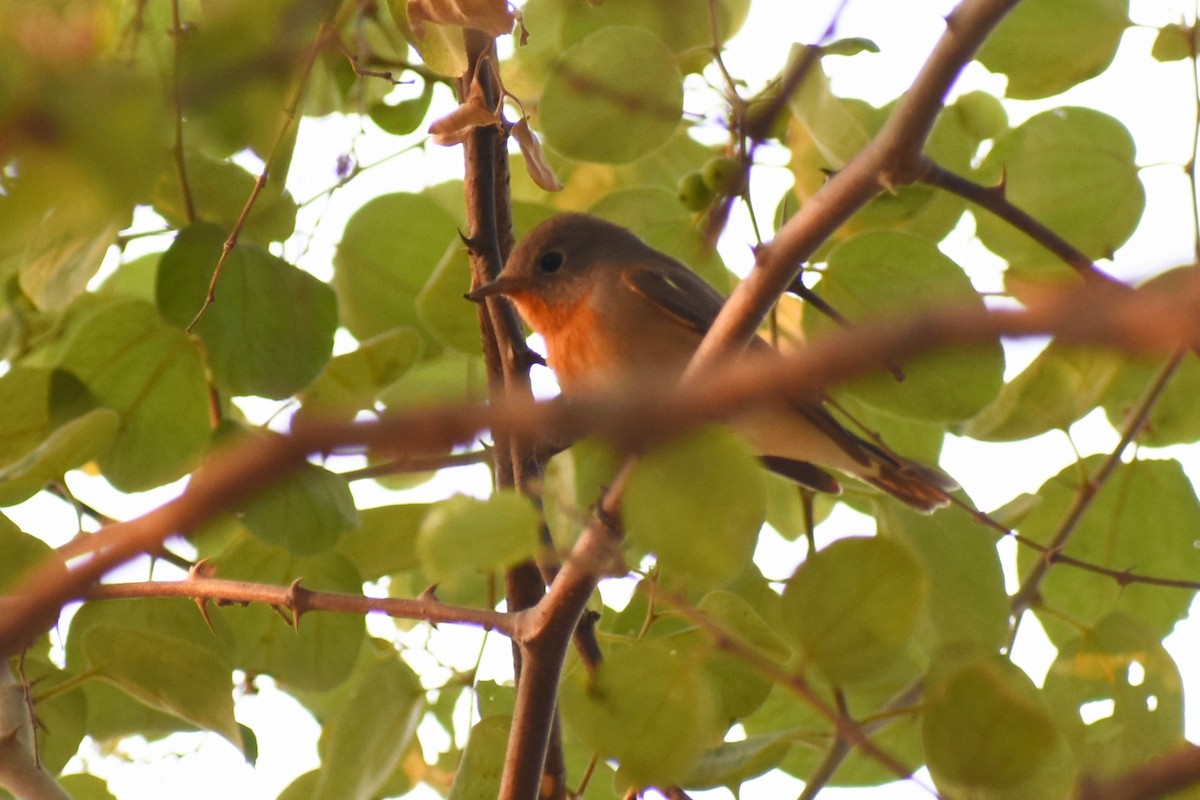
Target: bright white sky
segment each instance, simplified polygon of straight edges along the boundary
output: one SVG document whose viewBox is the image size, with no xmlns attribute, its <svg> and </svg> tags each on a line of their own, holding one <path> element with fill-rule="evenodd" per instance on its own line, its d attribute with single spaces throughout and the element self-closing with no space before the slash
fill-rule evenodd
<svg viewBox="0 0 1200 800">
<path fill-rule="evenodd" d="M 1048 107 L 1074 103 L 1098 108 L 1120 119 L 1134 135 L 1148 197 L 1144 226 L 1118 254 L 1111 271 L 1123 279 L 1133 279 L 1190 261 L 1192 232 L 1186 180 L 1178 166 L 1188 160 L 1194 100 L 1187 62 L 1162 65 L 1147 59 L 1156 26 L 1185 19 L 1191 5 L 1180 0 L 1133 0 L 1132 18 L 1146 28 L 1128 30 L 1111 77 L 1096 79 L 1053 101 L 1009 106 L 1013 123 Z M 123 800 L 159 799 L 166 790 L 177 800 L 275 797 L 296 775 L 316 765 L 317 726 L 297 704 L 270 690 L 239 700 L 238 719 L 258 732 L 261 749 L 258 769 L 249 769 L 230 745 L 214 736 L 185 736 L 150 745 L 131 745 L 125 753 L 135 761 L 87 756 L 88 768 L 110 780 L 110 789 Z M 834 37 L 861 36 L 875 40 L 882 53 L 826 61 L 836 92 L 882 104 L 905 90 L 943 27 L 942 18 L 955 4 L 946 0 L 850 0 Z M 322 278 L 330 277 L 332 253 L 346 218 L 369 197 L 391 191 L 416 188 L 462 174 L 461 151 L 435 148 L 403 155 L 363 174 L 353 185 L 305 208 L 298 229 L 315 232 L 300 263 Z M 942 464 L 984 509 L 994 508 L 1022 492 L 1030 492 L 1076 458 L 1065 436 L 1058 434 L 1019 444 L 984 445 L 948 438 Z M 791 42 L 817 40 L 837 3 L 832 0 L 755 0 L 752 19 L 727 50 L 725 60 L 732 74 L 762 80 L 775 73 Z M 360 135 L 357 120 L 330 119 L 306 123 L 288 185 L 301 202 L 336 183 L 335 158 L 352 150 L 359 163 L 371 164 L 395 153 L 396 139 L 382 135 Z M 171 487 L 130 500 L 108 490 L 101 480 L 70 480 L 78 495 L 116 517 L 130 517 L 158 504 L 175 492 Z M 973 222 L 965 221 L 945 248 L 985 289 L 997 287 L 998 262 L 972 239 Z M 434 637 L 433 650 L 443 665 L 469 669 L 478 660 L 481 635 L 443 625 Z M 14 509 L 11 517 L 26 530 L 42 533 L 50 526 L 69 536 L 76 523 L 73 511 L 57 501 L 40 501 Z M 1184 675 L 1200 677 L 1200 623 L 1193 614 L 1167 642 Z M 1015 659 L 1039 682 L 1052 655 L 1030 618 L 1022 628 Z M 460 470 L 444 473 L 421 492 L 423 497 L 487 490 L 486 471 Z M 1117 438 L 1102 416 L 1093 414 L 1071 430 L 1082 453 L 1109 452 Z M 795 796 L 801 784 L 786 777 L 768 776 L 745 785 L 741 796 L 747 800 Z M 749 267 L 747 226 L 737 217 L 721 246 L 726 260 L 734 269 Z M 508 642 L 493 636 L 484 653 L 481 677 L 511 678 Z M 763 171 L 755 190 L 764 208 L 771 209 L 791 177 L 780 169 Z M 758 554 L 773 576 L 786 576 L 792 555 L 768 535 Z M 977 88 L 1000 93 L 1005 81 L 972 64 L 955 89 L 955 94 Z M 868 532 L 865 520 L 849 511 L 837 514 L 827 527 L 838 535 Z M 1173 448 L 1166 455 L 1181 458 L 1194 481 L 1200 477 L 1200 460 L 1194 448 Z M 1017 372 L 1037 351 L 1028 344 L 1009 348 L 1009 373 Z M 913 783 L 889 788 L 887 796 L 899 800 L 930 796 Z M 860 791 L 831 789 L 820 795 L 831 800 L 854 800 L 877 795 Z M 1194 740 L 1200 733 L 1200 720 L 1194 711 L 1188 716 L 1188 733 Z M 270 416 L 275 404 L 249 404 L 253 413 Z M 445 672 L 432 663 L 427 685 L 436 685 Z M 373 496 L 362 498 L 368 506 L 396 500 Z M 698 797 L 729 797 L 722 791 L 694 794 Z M 376 630 L 391 636 L 391 626 L 384 620 Z M 1196 677 L 1187 686 L 1192 694 L 1200 690 Z M 188 756 L 178 761 L 169 756 L 178 751 Z M 431 790 L 412 797 L 436 798 Z"/>
</svg>

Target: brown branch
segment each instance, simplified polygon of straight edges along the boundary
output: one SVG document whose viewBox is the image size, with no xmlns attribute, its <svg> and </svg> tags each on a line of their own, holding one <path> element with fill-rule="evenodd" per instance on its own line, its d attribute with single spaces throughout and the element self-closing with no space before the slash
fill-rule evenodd
<svg viewBox="0 0 1200 800">
<path fill-rule="evenodd" d="M 1187 788 L 1200 784 L 1200 748 L 1188 742 L 1173 751 L 1153 758 L 1147 763 L 1119 777 L 1104 780 L 1086 777 L 1080 780 L 1074 796 L 1075 800 L 1151 800 L 1166 797 Z"/>
<path fill-rule="evenodd" d="M 501 792 L 501 798 L 565 798 L 567 789 L 565 760 L 554 702 L 556 694 L 546 688 L 539 675 L 548 665 L 529 666 L 526 650 L 513 641 L 514 676 L 519 698 L 513 716 Z M 466 168 L 464 186 L 470 230 L 468 241 L 472 270 L 471 288 L 491 282 L 499 273 L 513 241 L 505 131 L 499 125 L 477 126 L 463 143 Z M 526 345 L 523 325 L 511 304 L 502 298 L 492 298 L 478 309 L 491 402 L 533 401 L 528 369 L 534 362 Z M 530 495 L 540 473 L 532 436 L 520 435 L 499 424 L 493 429 L 495 474 L 498 486 L 516 487 Z M 464 34 L 470 67 L 459 88 L 460 102 L 477 89 L 486 108 L 497 109 L 502 99 L 494 40 L 481 31 L 466 28 Z M 546 596 L 546 584 L 537 564 L 530 560 L 511 568 L 504 577 L 508 610 L 519 611 L 535 606 Z M 549 707 L 527 701 L 532 694 L 549 692 Z M 545 655 L 561 665 L 563 652 Z M 548 530 L 543 526 L 543 542 L 550 545 Z M 525 782 L 536 786 L 532 793 L 525 793 Z"/>
<path fill-rule="evenodd" d="M 368 479 L 399 474 L 431 472 L 443 469 L 475 465 L 488 462 L 492 457 L 490 450 L 471 450 L 458 453 L 403 457 L 386 462 L 340 473 L 341 477 L 349 481 Z"/>
<path fill-rule="evenodd" d="M 677 435 L 690 425 L 725 417 L 765 398 L 806 398 L 879 367 L 888 360 L 903 360 L 940 347 L 992 340 L 998 336 L 1055 335 L 1065 342 L 1112 347 L 1139 353 L 1171 353 L 1200 341 L 1200 315 L 1191 296 L 1146 290 L 1121 292 L 1094 285 L 1049 294 L 1028 309 L 941 308 L 905 319 L 864 324 L 835 334 L 787 357 L 739 360 L 723 366 L 720 379 L 689 387 L 643 384 L 636 391 L 581 397 L 573 403 L 510 401 L 495 407 L 470 406 L 413 411 L 368 422 L 308 423 L 285 435 L 267 435 L 239 443 L 207 459 L 180 496 L 138 518 L 109 526 L 62 549 L 60 557 L 73 559 L 66 569 L 61 558 L 45 565 L 16 589 L 9 613 L 0 616 L 0 654 L 10 654 L 50 625 L 62 604 L 79 597 L 105 573 L 138 554 L 155 550 L 168 535 L 186 535 L 207 519 L 250 498 L 304 463 L 307 455 L 366 447 L 386 456 L 442 452 L 454 445 L 472 441 L 482 430 L 501 426 L 522 437 L 550 429 L 573 437 L 595 432 L 632 453 Z M 612 537 L 605 526 L 594 520 L 565 562 L 547 600 L 527 614 L 542 619 L 561 602 L 604 573 L 594 565 L 612 563 L 602 543 Z M 609 501 L 602 508 L 614 520 L 616 506 Z"/>
<path fill-rule="evenodd" d="M 134 582 L 96 585 L 85 592 L 83 598 L 89 601 L 153 597 L 185 597 L 203 603 L 211 601 L 219 605 L 259 603 L 290 611 L 295 621 L 309 611 L 324 611 L 355 614 L 382 613 L 391 617 L 437 623 L 472 625 L 510 635 L 513 627 L 511 614 L 488 609 L 455 606 L 428 599 L 379 598 L 353 594 L 305 589 L 297 582 L 287 587 L 206 577 L 195 572 L 185 580 Z"/>
<path fill-rule="evenodd" d="M 799 268 L 845 221 L 880 192 L 920 178 L 923 162 L 921 151 L 947 91 L 987 35 L 1017 0 L 963 0 L 947 18 L 947 27 L 912 84 L 878 134 L 845 167 L 837 172 L 783 227 L 774 240 L 757 249 L 755 269 L 737 286 L 692 360 L 692 374 L 705 363 L 740 349 L 754 334 L 769 309 L 795 277 Z"/>
<path fill-rule="evenodd" d="M 1005 195 L 1003 186 L 985 187 L 950 171 L 927 159 L 926 169 L 919 181 L 959 196 L 985 209 L 1011 225 L 1048 250 L 1087 280 L 1105 281 L 1114 285 L 1123 285 L 1097 268 L 1091 259 L 1049 228 L 1010 202 Z"/>
</svg>

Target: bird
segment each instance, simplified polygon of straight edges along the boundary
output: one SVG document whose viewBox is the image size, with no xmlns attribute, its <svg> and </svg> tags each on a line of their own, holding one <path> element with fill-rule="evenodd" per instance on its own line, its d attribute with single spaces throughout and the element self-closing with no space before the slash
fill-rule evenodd
<svg viewBox="0 0 1200 800">
<path fill-rule="evenodd" d="M 586 213 L 557 214 L 536 226 L 514 247 L 497 278 L 466 294 L 475 303 L 497 295 L 508 297 L 526 323 L 545 340 L 547 365 L 554 371 L 564 397 L 626 385 L 639 379 L 681 378 L 700 342 L 722 308 L 726 298 L 685 265 L 645 243 L 628 229 Z M 931 513 L 949 503 L 949 492 L 958 488 L 953 480 L 939 471 L 908 460 L 850 432 L 830 413 L 821 399 L 799 402 L 780 399 L 734 415 L 728 423 L 750 443 L 768 468 L 814 491 L 837 495 L 842 487 L 829 468 L 865 481 L 921 512 Z M 756 336 L 749 348 L 758 353 L 776 352 L 768 342 Z"/>
</svg>

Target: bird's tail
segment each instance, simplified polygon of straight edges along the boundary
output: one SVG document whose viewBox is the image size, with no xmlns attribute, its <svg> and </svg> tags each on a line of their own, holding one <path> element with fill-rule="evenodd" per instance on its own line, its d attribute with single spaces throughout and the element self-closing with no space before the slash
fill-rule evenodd
<svg viewBox="0 0 1200 800">
<path fill-rule="evenodd" d="M 871 465 L 858 476 L 918 511 L 928 514 L 949 504 L 951 492 L 960 488 L 952 478 L 938 470 L 904 459 L 864 441 L 864 446 L 871 457 Z"/>
</svg>

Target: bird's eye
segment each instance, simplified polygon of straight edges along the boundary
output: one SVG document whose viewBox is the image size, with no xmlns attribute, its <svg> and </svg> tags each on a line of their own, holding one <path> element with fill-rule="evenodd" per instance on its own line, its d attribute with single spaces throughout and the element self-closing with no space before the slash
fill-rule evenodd
<svg viewBox="0 0 1200 800">
<path fill-rule="evenodd" d="M 562 253 L 558 251 L 548 251 L 539 257 L 537 264 L 540 271 L 547 274 L 556 272 L 564 263 L 564 257 Z"/>
</svg>

